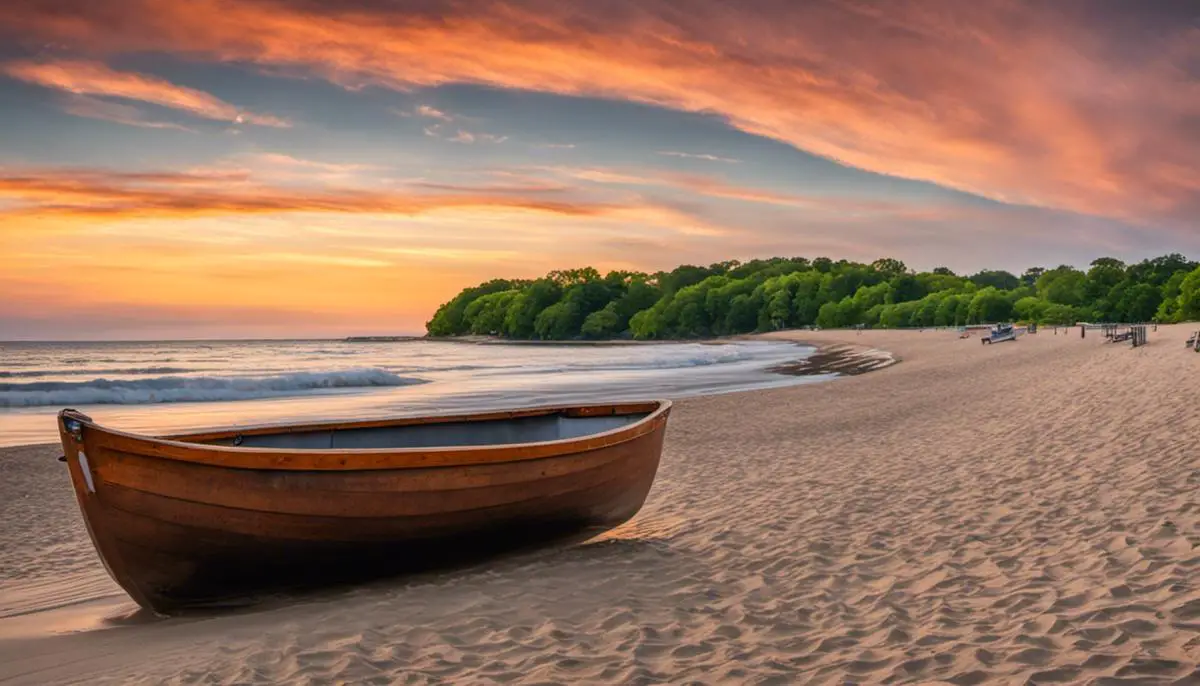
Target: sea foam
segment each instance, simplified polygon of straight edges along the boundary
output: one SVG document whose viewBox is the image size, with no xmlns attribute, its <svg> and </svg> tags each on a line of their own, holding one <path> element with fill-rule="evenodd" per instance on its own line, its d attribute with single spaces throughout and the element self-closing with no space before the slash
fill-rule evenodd
<svg viewBox="0 0 1200 686">
<path fill-rule="evenodd" d="M 384 369 L 362 368 L 332 371 L 300 372 L 267 376 L 202 376 L 198 377 L 170 376 L 128 380 L 97 379 L 81 382 L 50 381 L 22 383 L 0 383 L 0 408 L 27 407 L 54 405 L 125 404 L 222 401 L 301 395 L 313 391 L 341 389 L 345 390 L 402 386 L 425 383 L 423 379 L 399 376 Z"/>
</svg>

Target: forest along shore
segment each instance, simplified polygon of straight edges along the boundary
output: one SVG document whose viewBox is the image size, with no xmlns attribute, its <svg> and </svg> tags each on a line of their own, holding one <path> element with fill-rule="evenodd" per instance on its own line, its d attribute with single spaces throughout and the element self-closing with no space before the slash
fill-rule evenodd
<svg viewBox="0 0 1200 686">
<path fill-rule="evenodd" d="M 1200 418 L 1188 380 L 1200 371 L 1200 356 L 1182 346 L 1194 325 L 1159 327 L 1143 348 L 1045 331 L 991 347 L 948 331 L 780 332 L 766 337 L 829 345 L 861 345 L 888 351 L 903 363 L 833 382 L 683 399 L 674 406 L 658 478 L 643 511 L 628 525 L 588 544 L 517 555 L 465 570 L 317 594 L 243 613 L 131 623 L 98 621 L 83 633 L 14 637 L 2 630 L 9 621 L 36 622 L 36 616 L 0 618 L 0 681 L 35 684 L 108 680 L 133 683 L 285 681 L 661 681 L 817 683 L 937 681 L 1019 683 L 1187 683 L 1200 677 L 1200 515 L 1195 457 Z M 54 564 L 45 593 L 65 593 L 104 574 L 92 553 L 64 476 L 50 446 L 0 450 L 8 478 L 0 483 L 0 514 L 7 523 L 0 546 L 5 585 L 32 565 Z M 57 614 L 45 614 L 42 634 L 73 625 Z"/>
<path fill-rule="evenodd" d="M 897 259 L 882 258 L 868 264 L 825 258 L 782 257 L 713 263 L 707 267 L 688 265 L 653 273 L 614 271 L 602 276 L 595 268 L 556 270 L 539 279 L 495 279 L 467 288 L 439 307 L 426 326 L 429 337 L 495 335 L 514 340 L 649 340 L 705 338 L 806 327 L 839 328 L 859 326 L 881 328 L 953 326 L 1017 320 L 1046 325 L 1066 325 L 1084 321 L 1169 323 L 1200 319 L 1200 264 L 1176 253 L 1129 264 L 1107 256 L 1093 260 L 1086 272 L 1064 264 L 1054 268 L 1031 267 L 1018 276 L 1006 271 L 985 270 L 966 276 L 941 267 L 918 273 Z"/>
</svg>

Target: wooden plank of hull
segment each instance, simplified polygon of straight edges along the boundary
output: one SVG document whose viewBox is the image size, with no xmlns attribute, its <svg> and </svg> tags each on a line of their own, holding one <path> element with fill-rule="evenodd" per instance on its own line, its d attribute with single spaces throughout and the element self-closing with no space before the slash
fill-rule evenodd
<svg viewBox="0 0 1200 686">
<path fill-rule="evenodd" d="M 604 406 L 600 408 L 572 408 L 582 416 L 602 416 L 601 411 L 651 414 L 641 420 L 621 428 L 571 439 L 487 446 L 459 446 L 413 449 L 367 449 L 287 450 L 268 448 L 251 448 L 181 442 L 183 438 L 199 440 L 185 435 L 178 440 L 149 440 L 144 437 L 105 429 L 89 432 L 89 447 L 146 455 L 166 459 L 239 469 L 261 469 L 339 471 L 432 467 L 512 462 L 562 456 L 617 444 L 663 429 L 671 406 L 665 401 L 625 406 Z M 381 421 L 313 425 L 290 428 L 283 434 L 319 430 L 349 430 L 366 427 L 401 426 L 419 423 L 420 417 Z M 490 413 L 452 417 L 457 422 L 528 416 L 556 412 L 555 407 L 521 412 Z M 200 434 L 205 437 L 231 435 L 236 432 Z M 452 418 L 448 416 L 436 418 L 439 423 Z"/>
<path fill-rule="evenodd" d="M 281 538 L 317 540 L 368 540 L 406 538 L 424 529 L 471 527 L 490 518 L 503 517 L 508 511 L 535 514 L 561 507 L 579 509 L 583 505 L 572 505 L 569 500 L 570 495 L 594 490 L 615 497 L 647 480 L 641 472 L 626 474 L 594 473 L 586 484 L 569 484 L 565 489 L 532 490 L 524 497 L 499 504 L 414 515 L 381 515 L 365 511 L 354 517 L 283 513 L 236 507 L 228 507 L 177 499 L 113 485 L 97 489 L 97 499 L 104 506 L 145 515 L 164 521 L 182 524 L 193 524 L 234 533 L 258 535 L 268 531 Z M 560 496 L 568 497 L 565 506 L 554 500 Z M 555 503 L 552 507 L 542 506 L 543 502 Z"/>
<path fill-rule="evenodd" d="M 503 470 L 502 465 L 341 473 L 233 470 L 103 451 L 91 457 L 101 483 L 191 502 L 270 512 L 341 517 L 382 516 L 400 516 L 439 513 L 504 504 L 528 498 L 531 493 L 550 493 L 578 488 L 613 474 L 629 474 L 644 469 L 643 444 L 649 437 L 641 437 L 627 443 L 577 455 L 516 463 Z M 491 474 L 475 475 L 471 472 L 485 470 Z"/>
<path fill-rule="evenodd" d="M 633 423 L 626 435 L 574 441 L 579 451 L 557 442 L 559 456 L 530 459 L 518 449 L 515 462 L 486 461 L 431 467 L 342 471 L 298 471 L 294 469 L 236 469 L 158 457 L 123 435 L 116 451 L 109 435 L 90 429 L 82 446 L 62 429 L 72 481 L 92 539 L 110 573 L 140 605 L 168 613 L 184 605 L 296 584 L 306 585 L 340 577 L 401 571 L 573 533 L 593 533 L 618 525 L 638 512 L 650 488 L 659 462 L 668 406 L 662 407 L 646 431 L 646 422 Z M 79 455 L 86 444 L 88 472 L 86 476 Z"/>
</svg>

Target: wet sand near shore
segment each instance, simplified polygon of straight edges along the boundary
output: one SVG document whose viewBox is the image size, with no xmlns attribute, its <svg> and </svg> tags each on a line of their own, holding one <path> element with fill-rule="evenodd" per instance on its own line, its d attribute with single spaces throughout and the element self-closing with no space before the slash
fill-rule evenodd
<svg viewBox="0 0 1200 686">
<path fill-rule="evenodd" d="M 1183 348 L 1192 326 L 1160 327 L 1143 349 L 1051 330 L 990 347 L 951 331 L 783 332 L 767 336 L 815 342 L 827 353 L 875 348 L 892 352 L 900 364 L 826 383 L 685 399 L 675 404 L 658 479 L 641 514 L 626 526 L 589 543 L 523 553 L 472 567 L 280 600 L 237 612 L 158 619 L 140 614 L 105 575 L 91 548 L 53 445 L 0 449 L 0 681 L 16 683 L 270 683 L 283 681 L 373 683 L 915 683 L 1197 683 L 1200 676 L 1200 405 L 1200 355 Z"/>
</svg>

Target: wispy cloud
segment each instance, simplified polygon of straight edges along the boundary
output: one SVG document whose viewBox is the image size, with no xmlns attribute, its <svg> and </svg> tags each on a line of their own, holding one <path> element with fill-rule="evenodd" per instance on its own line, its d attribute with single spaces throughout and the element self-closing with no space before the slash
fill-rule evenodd
<svg viewBox="0 0 1200 686">
<path fill-rule="evenodd" d="M 290 252 L 254 252 L 233 256 L 232 259 L 272 263 L 289 263 L 327 265 L 347 267 L 384 268 L 395 267 L 391 262 L 370 258 Z"/>
<path fill-rule="evenodd" d="M 441 120 L 442 121 L 452 121 L 453 117 L 433 107 L 425 105 L 422 105 L 416 108 L 416 114 L 423 117 Z"/>
<path fill-rule="evenodd" d="M 338 163 L 300 158 L 287 154 L 275 152 L 251 153 L 245 157 L 252 161 L 271 166 L 311 170 L 333 174 L 347 174 L 364 171 L 380 170 L 378 165 L 359 163 Z"/>
<path fill-rule="evenodd" d="M 353 188 L 313 190 L 305 188 L 277 187 L 255 183 L 244 177 L 189 173 L 123 173 L 98 170 L 0 170 L 0 208 L 0 216 L 47 216 L 120 219 L 166 217 L 186 218 L 225 215 L 246 215 L 304 213 L 415 215 L 457 208 L 490 208 L 572 216 L 600 215 L 612 209 L 604 204 L 542 199 L 501 192 L 424 194 L 411 191 L 380 192 Z"/>
<path fill-rule="evenodd" d="M 420 105 L 412 109 L 389 108 L 390 111 L 398 116 L 406 118 L 420 118 L 431 119 L 443 122 L 448 122 L 455 121 L 456 117 L 432 106 L 426 105 Z"/>
<path fill-rule="evenodd" d="M 114 70 L 99 62 L 74 60 L 46 62 L 22 61 L 11 62 L 0 66 L 0 71 L 12 78 L 76 95 L 114 98 L 137 101 L 173 109 L 201 118 L 237 124 L 249 124 L 274 127 L 286 127 L 291 125 L 285 120 L 274 116 L 245 111 L 206 92 L 174 84 L 160 78 L 148 75 Z M 93 97 L 81 104 L 73 100 L 75 110 L 85 112 L 82 116 L 95 116 L 95 112 L 102 111 Z M 121 115 L 107 118 L 113 120 L 119 118 L 131 121 L 140 121 L 127 110 Z M 109 109 L 106 113 L 112 114 L 117 111 Z"/>
<path fill-rule="evenodd" d="M 387 247 L 385 248 L 370 248 L 372 252 L 392 255 L 459 262 L 465 259 L 484 260 L 510 259 L 521 255 L 520 251 L 508 250 L 475 249 L 458 247 L 449 248 L 429 247 Z"/>
<path fill-rule="evenodd" d="M 719 156 L 705 153 L 693 153 L 674 151 L 656 151 L 659 155 L 716 162 L 733 163 L 739 163 L 740 160 L 732 158 Z"/>
<path fill-rule="evenodd" d="M 468 144 L 477 142 L 486 143 L 501 143 L 507 140 L 507 136 L 489 134 L 487 133 L 474 133 L 459 129 L 455 135 L 447 139 L 453 142 L 464 143 Z"/>
<path fill-rule="evenodd" d="M 496 144 L 505 142 L 508 138 L 507 136 L 478 132 L 473 132 L 459 128 L 449 129 L 441 124 L 436 124 L 424 127 L 423 131 L 426 136 L 437 138 L 450 142 L 463 144 L 484 143 Z"/>
<path fill-rule="evenodd" d="M 528 183 L 512 184 L 485 184 L 477 185 L 442 183 L 426 182 L 416 182 L 409 185 L 425 189 L 454 192 L 519 194 L 530 193 L 561 193 L 573 190 L 570 185 L 532 181 Z"/>
<path fill-rule="evenodd" d="M 966 206 L 943 201 L 937 203 L 905 201 L 901 200 L 788 192 L 734 182 L 720 176 L 704 174 L 687 174 L 651 169 L 637 169 L 581 168 L 565 166 L 540 166 L 531 169 L 562 178 L 576 179 L 602 185 L 653 187 L 683 192 L 688 196 L 771 205 L 803 211 L 806 219 L 818 218 L 827 219 L 832 215 L 848 218 L 884 217 L 893 218 L 946 218 L 965 215 L 969 211 Z"/>
<path fill-rule="evenodd" d="M 660 184 L 661 180 L 642 172 L 633 173 L 621 170 L 616 170 L 601 168 L 547 167 L 546 170 L 575 179 L 604 184 L 641 185 L 651 185 Z"/>
<path fill-rule="evenodd" d="M 70 95 L 65 98 L 63 106 L 64 111 L 75 116 L 96 119 L 135 127 L 159 129 L 171 129 L 194 133 L 194 130 L 177 123 L 153 120 L 138 108 L 130 105 L 102 100 L 82 95 Z"/>
</svg>

